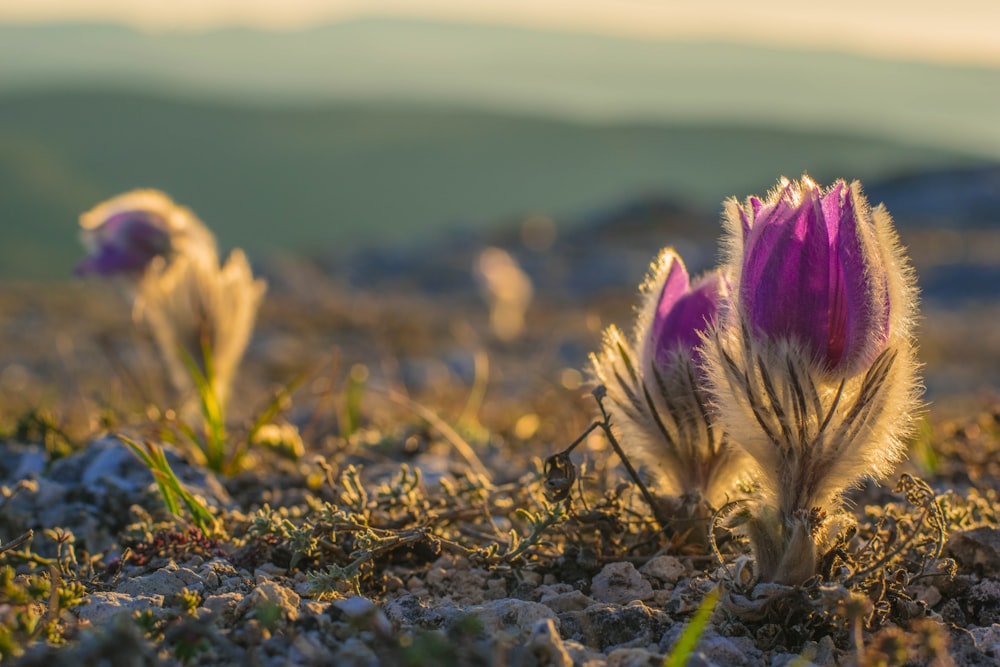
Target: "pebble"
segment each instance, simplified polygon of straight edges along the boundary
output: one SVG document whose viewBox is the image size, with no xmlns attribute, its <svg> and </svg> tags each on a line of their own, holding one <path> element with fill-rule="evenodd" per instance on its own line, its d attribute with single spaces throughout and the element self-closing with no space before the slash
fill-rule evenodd
<svg viewBox="0 0 1000 667">
<path fill-rule="evenodd" d="M 652 652 L 645 648 L 618 648 L 611 651 L 607 656 L 607 667 L 660 667 L 663 663 L 664 659 L 662 655 Z"/>
<path fill-rule="evenodd" d="M 96 626 L 105 625 L 115 617 L 121 614 L 131 615 L 136 612 L 152 611 L 154 615 L 161 616 L 168 612 L 163 607 L 163 596 L 133 595 L 108 591 L 95 591 L 86 597 L 85 602 L 73 609 L 73 613 L 83 621 L 87 621 Z"/>
<path fill-rule="evenodd" d="M 944 548 L 944 554 L 953 557 L 962 569 L 980 569 L 985 576 L 1000 576 L 1000 529 L 989 527 L 981 527 L 974 529 L 955 533 L 950 536 Z"/>
<path fill-rule="evenodd" d="M 594 604 L 595 600 L 591 598 L 580 591 L 575 589 L 568 592 L 552 593 L 542 596 L 539 602 L 558 614 L 563 612 L 583 610 Z"/>
<path fill-rule="evenodd" d="M 630 562 L 619 562 L 606 565 L 593 579 L 591 587 L 591 595 L 596 601 L 617 604 L 625 604 L 637 600 L 645 600 L 652 597 L 653 591 L 651 584 L 646 580 L 641 575 Z"/>
<path fill-rule="evenodd" d="M 1000 624 L 993 624 L 987 627 L 975 627 L 970 630 L 977 648 L 989 657 L 1000 658 Z"/>
<path fill-rule="evenodd" d="M 663 555 L 651 559 L 644 565 L 640 568 L 639 572 L 645 576 L 654 578 L 662 582 L 674 584 L 688 576 L 688 568 L 684 563 L 675 557 L 667 555 Z"/>
<path fill-rule="evenodd" d="M 572 667 L 573 661 L 564 645 L 555 623 L 553 619 L 549 618 L 538 621 L 532 630 L 531 636 L 527 644 L 529 649 L 537 659 L 539 664 L 549 667 Z"/>
<path fill-rule="evenodd" d="M 128 578 L 120 582 L 116 588 L 116 592 L 128 595 L 145 596 L 159 595 L 165 597 L 178 593 L 186 588 L 192 591 L 201 592 L 205 590 L 205 582 L 199 574 L 187 568 L 177 567 L 179 566 L 172 562 L 159 569 L 142 577 Z"/>
<path fill-rule="evenodd" d="M 483 625 L 483 631 L 487 636 L 494 637 L 503 635 L 519 643 L 528 641 L 539 623 L 550 619 L 558 629 L 559 621 L 555 613 L 548 607 L 539 603 L 514 599 L 501 599 L 470 607 L 466 611 L 477 616 Z"/>
<path fill-rule="evenodd" d="M 257 585 L 238 605 L 236 611 L 236 616 L 242 616 L 270 605 L 276 606 L 280 612 L 280 617 L 289 621 L 295 621 L 299 616 L 299 610 L 300 596 L 290 589 L 272 581 L 266 581 Z"/>
<path fill-rule="evenodd" d="M 338 609 L 349 619 L 360 627 L 369 628 L 383 636 L 388 637 L 393 634 L 393 627 L 383 611 L 372 601 L 360 596 L 353 596 L 348 598 L 334 601 L 332 605 Z"/>
</svg>

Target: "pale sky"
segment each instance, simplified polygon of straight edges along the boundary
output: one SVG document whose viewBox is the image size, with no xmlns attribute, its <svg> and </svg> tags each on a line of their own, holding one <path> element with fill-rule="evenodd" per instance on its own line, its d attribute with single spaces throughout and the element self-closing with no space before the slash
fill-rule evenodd
<svg viewBox="0 0 1000 667">
<path fill-rule="evenodd" d="M 416 17 L 498 23 L 642 37 L 704 38 L 795 47 L 849 51 L 896 58 L 1000 66 L 1000 0 L 841 0 L 834 2 L 810 2 L 806 0 L 297 0 L 0 0 L 0 22 L 87 20 L 123 22 L 150 30 L 197 29 L 236 24 L 289 29 L 324 22 L 367 16 Z"/>
</svg>

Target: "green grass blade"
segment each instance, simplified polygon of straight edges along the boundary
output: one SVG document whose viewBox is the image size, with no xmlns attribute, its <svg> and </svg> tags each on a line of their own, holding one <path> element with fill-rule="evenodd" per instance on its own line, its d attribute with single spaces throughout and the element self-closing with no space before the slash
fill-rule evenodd
<svg viewBox="0 0 1000 667">
<path fill-rule="evenodd" d="M 713 588 L 706 596 L 669 654 L 664 660 L 663 667 L 684 667 L 690 658 L 720 597 L 720 592 L 718 588 Z"/>
<path fill-rule="evenodd" d="M 195 359 L 183 347 L 179 348 L 180 355 L 196 387 L 200 401 L 201 409 L 205 424 L 205 438 L 203 442 L 196 441 L 203 450 L 208 467 L 215 472 L 223 472 L 226 462 L 226 436 L 223 409 L 214 386 L 214 369 L 210 347 L 206 342 L 201 353 L 206 367 L 203 373 Z"/>
<path fill-rule="evenodd" d="M 148 468 L 156 483 L 167 510 L 172 514 L 180 516 L 180 507 L 175 494 L 162 471 L 162 465 L 166 464 L 161 450 L 147 441 L 144 446 L 125 436 L 120 434 L 116 437 L 126 444 L 129 448 L 144 464 Z"/>
<path fill-rule="evenodd" d="M 116 436 L 123 442 L 138 456 L 151 472 L 169 513 L 182 518 L 181 503 L 186 507 L 195 525 L 206 535 L 214 534 L 217 526 L 217 520 L 209 508 L 189 492 L 177 477 L 168 462 L 163 449 L 149 442 L 140 445 L 126 436 Z"/>
</svg>

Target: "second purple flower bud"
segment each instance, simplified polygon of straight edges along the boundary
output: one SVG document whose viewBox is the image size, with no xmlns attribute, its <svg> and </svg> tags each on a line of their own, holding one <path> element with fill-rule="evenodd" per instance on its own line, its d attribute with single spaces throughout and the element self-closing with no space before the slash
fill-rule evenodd
<svg viewBox="0 0 1000 667">
<path fill-rule="evenodd" d="M 591 358 L 597 380 L 606 387 L 613 427 L 628 455 L 633 455 L 655 474 L 661 495 L 673 498 L 681 514 L 705 518 L 707 508 L 716 508 L 725 503 L 735 483 L 743 477 L 742 453 L 729 446 L 720 430 L 712 425 L 701 362 L 703 334 L 716 322 L 726 283 L 718 272 L 711 272 L 692 282 L 681 258 L 670 247 L 660 253 L 641 288 L 643 301 L 639 308 L 632 336 L 627 338 L 615 325 L 606 329 L 602 350 Z"/>
</svg>

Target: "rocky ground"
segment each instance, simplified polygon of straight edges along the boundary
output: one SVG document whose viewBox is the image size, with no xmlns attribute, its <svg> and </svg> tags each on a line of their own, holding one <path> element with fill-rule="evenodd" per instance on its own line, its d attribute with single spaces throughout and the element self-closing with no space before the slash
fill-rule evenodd
<svg viewBox="0 0 1000 667">
<path fill-rule="evenodd" d="M 942 394 L 895 479 L 851 495 L 856 527 L 826 559 L 824 576 L 798 588 L 753 584 L 747 545 L 720 527 L 716 557 L 680 518 L 660 527 L 599 430 L 570 456 L 578 477 L 565 501 L 552 499 L 560 480 L 543 462 L 583 433 L 598 412 L 586 384 L 586 356 L 611 321 L 627 326 L 635 287 L 656 251 L 684 221 L 682 211 L 646 211 L 644 220 L 561 235 L 539 219 L 497 238 L 453 238 L 433 252 L 416 249 L 359 253 L 332 265 L 292 259 L 264 266 L 271 288 L 234 394 L 229 439 L 236 446 L 282 385 L 303 378 L 275 416 L 271 438 L 257 438 L 241 465 L 224 476 L 206 470 L 179 434 L 153 350 L 131 328 L 128 307 L 112 287 L 100 285 L 7 286 L 2 299 L 0 509 L 0 654 L 13 664 L 368 665 L 658 665 L 677 653 L 700 608 L 711 612 L 687 665 L 991 665 L 1000 662 L 1000 541 L 996 505 L 1000 474 L 1000 411 L 987 395 Z M 217 519 L 203 531 L 166 511 L 153 477 L 115 434 L 164 445 L 171 468 Z M 490 245 L 505 247 L 529 280 L 534 296 L 508 296 L 523 312 L 524 328 L 502 323 L 490 271 L 513 271 L 502 255 L 482 253 Z M 935 362 L 958 334 L 953 327 L 936 328 L 928 315 L 925 332 L 930 377 L 960 378 Z M 680 246 L 695 268 L 712 262 L 703 245 L 716 229 Z M 993 358 L 985 337 L 977 354 Z"/>
</svg>

